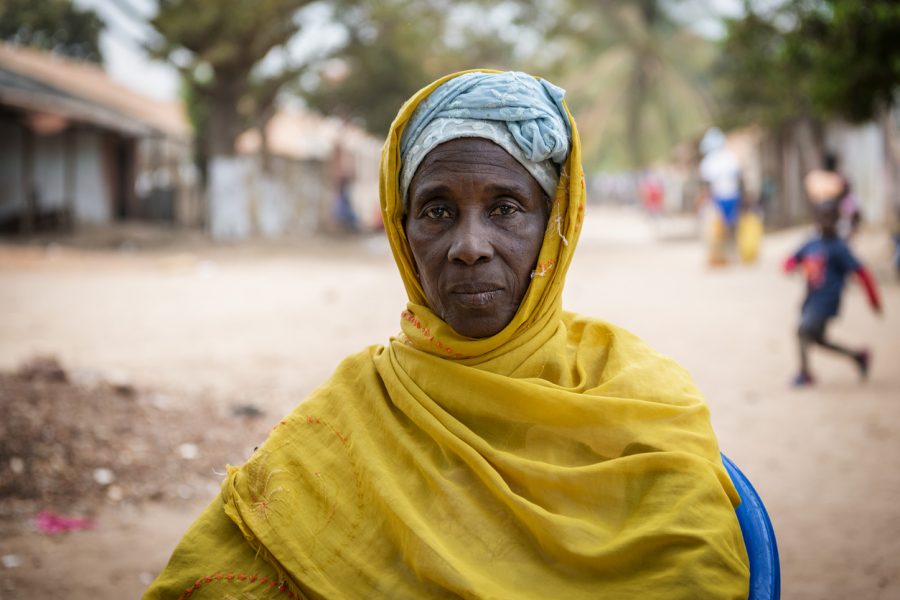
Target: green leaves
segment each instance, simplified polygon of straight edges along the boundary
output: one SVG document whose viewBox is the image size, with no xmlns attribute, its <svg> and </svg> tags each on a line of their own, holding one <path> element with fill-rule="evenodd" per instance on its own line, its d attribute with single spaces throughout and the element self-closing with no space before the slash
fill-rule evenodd
<svg viewBox="0 0 900 600">
<path fill-rule="evenodd" d="M 90 10 L 82 10 L 72 4 L 71 0 L 0 0 L 0 39 L 47 50 L 74 58 L 102 64 L 103 59 L 99 44 L 99 37 L 104 27 L 104 23 L 97 14 Z"/>
<path fill-rule="evenodd" d="M 179 66 L 184 80 L 184 95 L 199 142 L 210 155 L 232 155 L 237 138 L 245 129 L 264 120 L 270 113 L 278 93 L 282 87 L 297 77 L 303 65 L 284 64 L 273 72 L 259 74 L 260 66 L 273 50 L 284 47 L 300 30 L 301 24 L 296 13 L 313 0 L 158 0 L 158 11 L 149 22 L 160 36 L 150 47 L 152 53 Z"/>
<path fill-rule="evenodd" d="M 379 2 L 358 2 L 347 0 L 334 0 L 333 18 L 347 31 L 347 43 L 313 71 L 299 91 L 312 106 L 325 113 L 355 119 L 376 135 L 385 134 L 400 107 L 412 93 L 443 74 L 476 67 L 513 68 L 512 43 L 502 37 L 490 14 L 492 2 L 445 2 L 438 0 L 383 0 Z"/>
<path fill-rule="evenodd" d="M 726 124 L 739 124 L 754 121 L 776 126 L 798 116 L 810 116 L 823 119 L 836 118 L 858 121 L 872 119 L 880 109 L 891 104 L 900 83 L 900 5 L 893 0 L 794 0 L 765 15 L 751 12 L 741 19 L 730 21 L 717 71 Z"/>
</svg>

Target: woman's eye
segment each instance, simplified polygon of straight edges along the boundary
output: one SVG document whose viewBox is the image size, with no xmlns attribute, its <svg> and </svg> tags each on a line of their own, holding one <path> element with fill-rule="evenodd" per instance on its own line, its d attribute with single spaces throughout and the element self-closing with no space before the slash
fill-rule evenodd
<svg viewBox="0 0 900 600">
<path fill-rule="evenodd" d="M 436 206 L 430 208 L 425 211 L 425 215 L 429 218 L 434 219 L 443 219 L 449 217 L 449 212 L 446 207 L 440 206 Z"/>
<path fill-rule="evenodd" d="M 518 212 L 518 208 L 511 204 L 502 204 L 492 209 L 490 214 L 493 216 L 508 216 Z"/>
</svg>

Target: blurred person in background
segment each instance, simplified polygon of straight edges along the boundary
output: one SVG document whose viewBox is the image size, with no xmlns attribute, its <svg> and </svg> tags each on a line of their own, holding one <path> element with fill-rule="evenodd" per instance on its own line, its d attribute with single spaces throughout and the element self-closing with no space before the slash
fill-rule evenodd
<svg viewBox="0 0 900 600">
<path fill-rule="evenodd" d="M 893 243 L 893 267 L 895 271 L 895 275 L 900 279 L 900 201 L 894 204 L 894 217 L 891 229 L 891 235 Z"/>
<path fill-rule="evenodd" d="M 852 190 L 849 182 L 839 169 L 839 159 L 836 153 L 828 151 L 823 155 L 822 168 L 811 171 L 804 178 L 804 186 L 808 199 L 813 203 L 835 202 L 838 206 L 839 214 L 837 226 L 837 233 L 843 239 L 849 241 L 858 228 L 861 222 L 861 214 L 858 201 Z"/>
<path fill-rule="evenodd" d="M 826 329 L 829 321 L 838 315 L 846 277 L 852 273 L 856 274 L 866 291 L 869 302 L 875 312 L 880 314 L 881 308 L 877 287 L 870 273 L 853 254 L 847 245 L 838 235 L 837 226 L 840 215 L 839 199 L 832 199 L 812 204 L 818 228 L 817 235 L 802 245 L 784 264 L 785 272 L 791 272 L 800 266 L 806 278 L 806 293 L 801 309 L 800 323 L 797 331 L 799 346 L 800 368 L 793 381 L 794 386 L 808 386 L 815 382 L 809 366 L 809 350 L 814 344 L 844 356 L 854 362 L 862 379 L 867 377 L 871 357 L 869 351 L 864 349 L 851 349 L 826 338 Z M 837 185 L 833 179 L 829 182 L 823 179 L 818 183 L 822 187 L 817 191 L 834 191 Z"/>
<path fill-rule="evenodd" d="M 349 233 L 354 233 L 358 231 L 358 219 L 352 201 L 351 194 L 352 186 L 355 176 L 354 156 L 339 138 L 335 143 L 330 163 L 330 177 L 333 192 L 332 209 L 332 217 L 340 232 Z"/>
<path fill-rule="evenodd" d="M 643 208 L 652 218 L 656 218 L 662 215 L 664 199 L 664 187 L 661 177 L 652 171 L 648 171 L 643 174 L 640 179 L 639 189 Z"/>
<path fill-rule="evenodd" d="M 741 166 L 736 156 L 727 148 L 725 135 L 719 128 L 713 127 L 706 132 L 700 142 L 700 152 L 703 157 L 699 166 L 699 173 L 702 184 L 701 195 L 701 205 L 705 208 L 707 221 L 707 231 L 709 246 L 709 263 L 714 266 L 726 264 L 734 253 L 735 232 L 741 210 L 742 186 Z"/>
<path fill-rule="evenodd" d="M 748 559 L 734 508 L 740 500 L 723 464 L 705 402 L 686 371 L 623 329 L 562 310 L 563 283 L 581 230 L 586 200 L 579 136 L 558 87 L 523 73 L 473 71 L 446 76 L 418 92 L 399 110 L 382 152 L 380 193 L 386 231 L 408 296 L 397 337 L 346 358 L 332 377 L 279 423 L 243 467 L 229 469 L 220 494 L 187 533 L 145 598 L 293 597 L 298 598 L 592 598 L 747 599 L 749 583 Z"/>
<path fill-rule="evenodd" d="M 651 171 L 647 171 L 641 175 L 638 185 L 642 208 L 651 220 L 654 231 L 656 235 L 660 235 L 661 220 L 663 216 L 664 192 L 664 186 L 661 177 L 657 174 Z"/>
</svg>

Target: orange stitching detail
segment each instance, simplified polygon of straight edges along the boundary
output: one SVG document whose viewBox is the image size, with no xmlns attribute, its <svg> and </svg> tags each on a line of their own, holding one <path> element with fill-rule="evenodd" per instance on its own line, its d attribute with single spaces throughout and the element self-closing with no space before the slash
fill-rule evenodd
<svg viewBox="0 0 900 600">
<path fill-rule="evenodd" d="M 549 259 L 538 264 L 534 272 L 534 276 L 541 277 L 545 276 L 554 268 L 555 264 L 555 259 Z"/>
<path fill-rule="evenodd" d="M 443 345 L 439 340 L 435 340 L 434 336 L 429 328 L 423 326 L 422 322 L 412 313 L 408 310 L 404 310 L 401 314 L 401 318 L 407 321 L 417 328 L 424 338 L 439 350 L 443 350 L 445 354 L 450 355 L 454 358 L 460 359 L 467 358 L 462 354 L 454 351 L 451 347 Z"/>
<path fill-rule="evenodd" d="M 238 580 L 243 581 L 248 580 L 253 583 L 267 584 L 271 588 L 275 588 L 278 593 L 284 593 L 290 598 L 297 598 L 296 594 L 289 589 L 286 581 L 271 580 L 266 576 L 259 577 L 257 574 L 247 575 L 240 573 L 236 575 L 232 571 L 226 574 L 218 573 L 202 577 L 194 582 L 193 586 L 187 588 L 178 600 L 185 600 L 193 595 L 194 592 L 198 591 L 205 585 L 213 583 L 213 581 L 220 582 L 224 581 L 231 582 Z"/>
</svg>

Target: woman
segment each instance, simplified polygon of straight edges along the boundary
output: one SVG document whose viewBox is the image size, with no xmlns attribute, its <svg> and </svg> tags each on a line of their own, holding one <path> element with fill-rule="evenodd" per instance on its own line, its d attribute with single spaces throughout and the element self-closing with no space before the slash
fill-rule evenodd
<svg viewBox="0 0 900 600">
<path fill-rule="evenodd" d="M 561 311 L 562 284 L 580 231 L 585 201 L 579 138 L 558 88 L 524 74 L 479 71 L 447 76 L 419 92 L 399 111 L 382 154 L 381 196 L 385 227 L 409 297 L 398 337 L 346 359 L 329 380 L 280 423 L 246 465 L 230 469 L 222 491 L 178 546 L 168 566 L 148 592 L 147 598 L 265 597 L 358 598 L 747 598 L 747 559 L 733 508 L 739 499 L 721 463 L 705 404 L 686 373 L 620 328 Z"/>
</svg>

